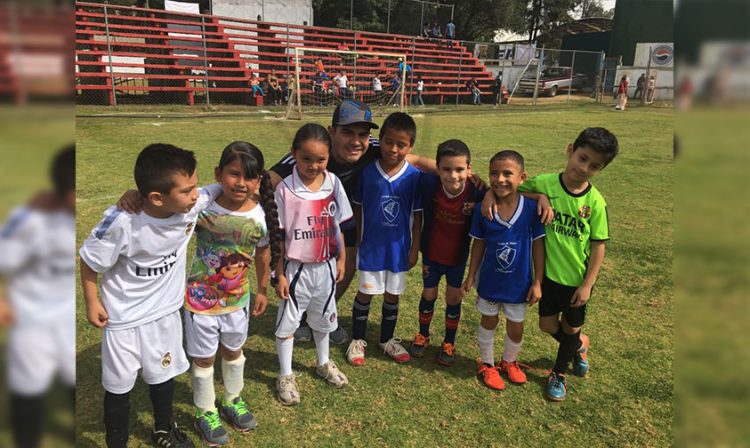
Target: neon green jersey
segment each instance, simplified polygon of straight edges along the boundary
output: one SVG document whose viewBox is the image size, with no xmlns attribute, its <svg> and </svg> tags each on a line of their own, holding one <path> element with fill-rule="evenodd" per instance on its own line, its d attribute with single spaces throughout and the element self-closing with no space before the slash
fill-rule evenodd
<svg viewBox="0 0 750 448">
<path fill-rule="evenodd" d="M 519 191 L 545 194 L 549 199 L 555 212 L 554 221 L 545 227 L 546 233 L 545 244 L 546 254 L 545 275 L 550 279 L 562 285 L 576 287 L 582 284 L 586 271 L 591 249 L 591 241 L 605 241 L 609 239 L 609 233 L 606 203 L 599 191 L 590 183 L 586 190 L 578 194 L 570 193 L 562 183 L 562 174 L 553 173 L 535 176 L 519 186 Z"/>
</svg>

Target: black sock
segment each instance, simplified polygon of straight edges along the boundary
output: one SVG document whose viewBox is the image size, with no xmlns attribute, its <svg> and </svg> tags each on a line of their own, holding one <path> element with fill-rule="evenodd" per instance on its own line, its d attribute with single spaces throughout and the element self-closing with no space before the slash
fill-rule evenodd
<svg viewBox="0 0 750 448">
<path fill-rule="evenodd" d="M 355 299 L 354 302 L 352 312 L 353 326 L 352 339 L 359 339 L 364 340 L 366 336 L 366 332 L 369 315 L 370 304 L 362 304 Z"/>
<path fill-rule="evenodd" d="M 301 317 L 300 324 L 299 326 L 302 327 L 309 327 L 308 323 L 307 322 L 307 314 L 308 313 L 304 312 Z"/>
<path fill-rule="evenodd" d="M 454 305 L 447 304 L 445 312 L 445 342 L 455 344 L 455 340 L 456 334 L 459 324 L 461 313 L 461 303 Z"/>
<path fill-rule="evenodd" d="M 39 446 L 41 439 L 43 415 L 44 394 L 29 396 L 24 396 L 16 394 L 11 394 L 11 425 L 15 447 L 20 448 L 35 448 Z"/>
<path fill-rule="evenodd" d="M 398 316 L 398 310 L 399 306 L 397 302 L 393 304 L 389 303 L 384 300 L 382 307 L 382 313 L 380 337 L 380 342 L 384 343 L 391 339 L 394 334 Z"/>
<path fill-rule="evenodd" d="M 550 335 L 558 342 L 562 342 L 564 331 L 563 333 L 562 327 L 560 324 L 556 333 Z"/>
<path fill-rule="evenodd" d="M 149 394 L 154 410 L 154 431 L 167 431 L 171 429 L 172 425 L 173 408 L 174 386 L 174 380 L 172 379 L 157 385 L 150 385 L 149 390 Z"/>
<path fill-rule="evenodd" d="M 563 332 L 563 333 L 559 347 L 556 361 L 553 370 L 555 373 L 564 374 L 566 373 L 569 365 L 573 358 L 576 351 L 580 345 L 580 331 L 572 335 Z"/>
<path fill-rule="evenodd" d="M 105 391 L 104 402 L 104 420 L 106 435 L 106 443 L 108 448 L 118 448 L 127 446 L 129 431 L 129 417 L 130 407 L 129 392 L 122 394 L 115 394 Z"/>
<path fill-rule="evenodd" d="M 418 308 L 419 310 L 419 333 L 426 337 L 429 337 L 429 329 L 434 312 L 435 301 L 427 301 L 423 295 L 420 300 Z"/>
</svg>

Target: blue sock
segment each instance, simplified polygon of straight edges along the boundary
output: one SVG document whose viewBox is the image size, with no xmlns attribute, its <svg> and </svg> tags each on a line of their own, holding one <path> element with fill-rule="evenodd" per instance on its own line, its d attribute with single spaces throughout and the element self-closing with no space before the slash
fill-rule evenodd
<svg viewBox="0 0 750 448">
<path fill-rule="evenodd" d="M 459 324 L 461 313 L 461 303 L 454 305 L 447 304 L 445 312 L 445 326 L 446 330 L 445 335 L 445 342 L 455 344 L 455 340 L 456 334 Z"/>
<path fill-rule="evenodd" d="M 380 342 L 384 343 L 391 339 L 394 334 L 398 316 L 398 303 L 392 304 L 385 301 L 383 303 L 382 310 L 381 329 Z"/>
<path fill-rule="evenodd" d="M 429 329 L 434 312 L 435 301 L 430 301 L 426 300 L 424 296 L 422 296 L 419 303 L 419 330 L 420 334 L 426 337 L 429 337 Z"/>
<path fill-rule="evenodd" d="M 360 339 L 364 340 L 366 336 L 366 332 L 369 315 L 370 304 L 363 304 L 358 302 L 355 297 L 352 312 L 353 325 L 352 332 L 352 339 Z"/>
</svg>

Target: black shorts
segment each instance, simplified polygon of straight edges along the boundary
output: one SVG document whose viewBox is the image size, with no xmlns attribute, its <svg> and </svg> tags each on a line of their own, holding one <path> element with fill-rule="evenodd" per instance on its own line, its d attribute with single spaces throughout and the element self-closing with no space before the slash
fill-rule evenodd
<svg viewBox="0 0 750 448">
<path fill-rule="evenodd" d="M 350 247 L 356 247 L 357 243 L 356 238 L 357 240 L 357 230 L 356 226 L 352 226 L 342 230 L 343 238 L 344 236 L 345 247 L 349 248 Z"/>
<path fill-rule="evenodd" d="M 571 327 L 580 327 L 585 323 L 586 305 L 579 307 L 570 307 L 570 301 L 577 288 L 559 284 L 545 277 L 542 284 L 542 298 L 539 303 L 539 313 L 540 317 L 552 316 L 562 313 L 565 320 Z"/>
</svg>

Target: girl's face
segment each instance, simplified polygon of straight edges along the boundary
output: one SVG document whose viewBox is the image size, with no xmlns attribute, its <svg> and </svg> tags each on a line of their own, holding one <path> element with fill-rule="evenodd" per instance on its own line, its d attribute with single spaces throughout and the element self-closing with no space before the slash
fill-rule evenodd
<svg viewBox="0 0 750 448">
<path fill-rule="evenodd" d="M 323 142 L 311 139 L 303 142 L 298 149 L 292 149 L 294 159 L 296 161 L 298 173 L 301 179 L 306 182 L 312 182 L 321 177 L 327 166 L 329 157 L 329 147 Z"/>
<path fill-rule="evenodd" d="M 255 178 L 246 178 L 241 161 L 237 159 L 224 166 L 223 168 L 216 168 L 215 173 L 217 182 L 223 186 L 223 195 L 232 202 L 238 204 L 243 204 L 248 198 L 257 193 L 261 179 L 259 176 Z"/>
</svg>

